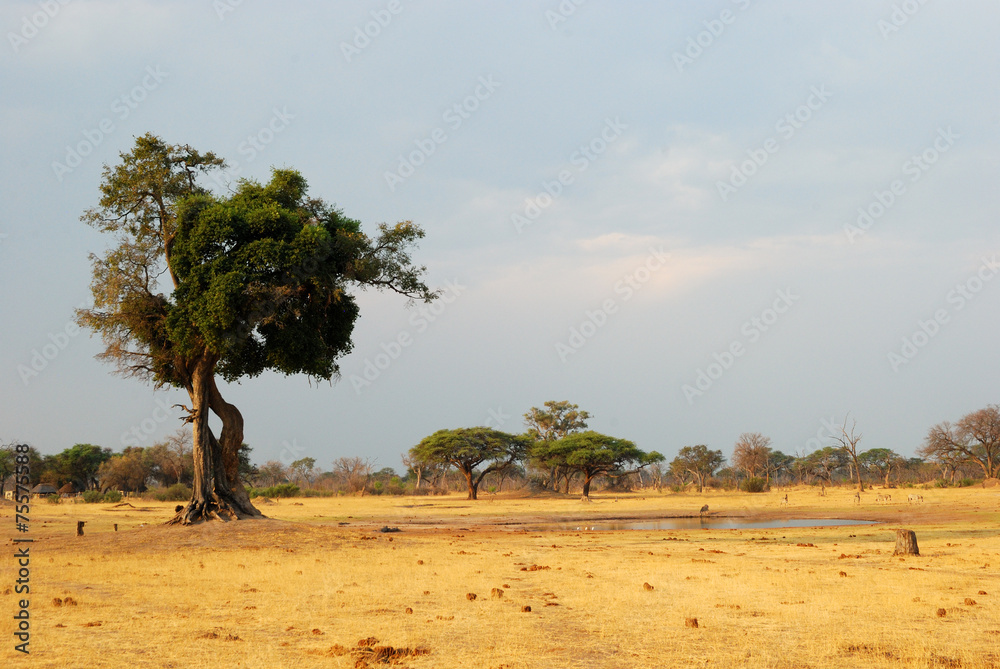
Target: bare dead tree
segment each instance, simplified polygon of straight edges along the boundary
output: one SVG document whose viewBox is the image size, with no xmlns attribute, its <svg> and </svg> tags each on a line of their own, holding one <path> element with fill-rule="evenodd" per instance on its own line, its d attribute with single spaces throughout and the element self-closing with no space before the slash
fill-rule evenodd
<svg viewBox="0 0 1000 669">
<path fill-rule="evenodd" d="M 376 463 L 373 458 L 350 457 L 340 457 L 333 461 L 333 473 L 342 484 L 352 493 L 360 492 L 363 497 Z"/>
<path fill-rule="evenodd" d="M 862 439 L 862 434 L 856 434 L 856 420 L 853 421 L 849 433 L 847 427 L 847 417 L 845 417 L 844 423 L 841 429 L 841 434 L 832 437 L 839 445 L 840 449 L 851 458 L 859 492 L 864 492 L 865 489 L 861 475 L 861 468 L 859 464 L 858 457 L 857 444 Z"/>
</svg>

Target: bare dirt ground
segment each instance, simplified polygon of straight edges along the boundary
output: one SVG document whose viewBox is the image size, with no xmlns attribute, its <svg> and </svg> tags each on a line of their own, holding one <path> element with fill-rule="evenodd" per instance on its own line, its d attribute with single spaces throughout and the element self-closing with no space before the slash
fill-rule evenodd
<svg viewBox="0 0 1000 669">
<path fill-rule="evenodd" d="M 852 489 L 833 489 L 824 497 L 807 487 L 754 495 L 739 493 L 597 495 L 590 504 L 575 498 L 495 498 L 470 502 L 459 496 L 289 499 L 258 503 L 268 520 L 167 527 L 174 504 L 133 501 L 131 506 L 33 503 L 31 514 L 31 655 L 13 652 L 16 605 L 13 507 L 0 504 L 0 523 L 7 556 L 0 559 L 2 664 L 17 667 L 585 667 L 1000 667 L 1000 489 L 893 490 L 890 504 L 875 504 L 875 490 L 855 506 Z M 776 518 L 851 518 L 881 521 L 876 525 L 821 528 L 726 529 L 593 532 L 543 529 L 558 522 L 696 516 L 704 503 L 713 517 Z M 921 557 L 893 557 L 896 527 L 916 531 Z M 86 520 L 85 537 L 75 537 L 76 520 Z M 924 503 L 906 503 L 910 491 L 923 494 Z"/>
</svg>

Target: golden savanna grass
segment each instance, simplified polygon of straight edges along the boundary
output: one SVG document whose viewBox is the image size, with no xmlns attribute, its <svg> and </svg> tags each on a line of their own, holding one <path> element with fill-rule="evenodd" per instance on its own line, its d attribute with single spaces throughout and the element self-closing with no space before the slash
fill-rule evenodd
<svg viewBox="0 0 1000 669">
<path fill-rule="evenodd" d="M 892 504 L 876 504 L 873 492 L 857 507 L 848 488 L 830 490 L 825 498 L 806 487 L 754 495 L 740 493 L 599 495 L 589 504 L 566 498 L 501 498 L 469 502 L 460 496 L 298 499 L 258 504 L 269 520 L 166 527 L 174 504 L 133 501 L 136 507 L 36 502 L 32 506 L 31 656 L 13 652 L 14 573 L 13 507 L 0 505 L 0 519 L 8 548 L 0 562 L 1 664 L 19 667 L 327 667 L 388 666 L 357 650 L 359 640 L 424 653 L 395 657 L 396 666 L 423 667 L 1000 667 L 1000 489 L 920 490 L 924 504 L 907 504 L 908 490 L 892 490 Z M 607 518 L 645 519 L 696 514 L 705 503 L 713 516 L 862 518 L 882 521 L 879 525 L 806 529 L 682 530 L 597 532 L 544 530 L 545 523 Z M 921 557 L 892 557 L 896 527 L 916 531 Z M 87 521 L 84 537 L 74 537 L 76 520 Z M 401 528 L 399 533 L 378 533 L 383 525 Z M 791 504 L 778 505 L 786 491 Z"/>
</svg>

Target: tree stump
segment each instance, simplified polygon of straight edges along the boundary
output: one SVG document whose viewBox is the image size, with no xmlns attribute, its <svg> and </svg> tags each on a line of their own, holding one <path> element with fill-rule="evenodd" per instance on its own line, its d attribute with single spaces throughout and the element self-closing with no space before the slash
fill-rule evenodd
<svg viewBox="0 0 1000 669">
<path fill-rule="evenodd" d="M 118 524 L 114 524 L 114 531 L 117 532 L 118 530 Z"/>
<path fill-rule="evenodd" d="M 917 541 L 915 534 L 912 530 L 898 529 L 896 532 L 896 543 L 893 555 L 914 555 L 919 556 L 919 551 Z"/>
<path fill-rule="evenodd" d="M 77 536 L 82 536 L 84 535 L 84 531 L 83 529 L 86 522 L 87 521 L 77 521 L 77 531 L 76 529 Z"/>
</svg>

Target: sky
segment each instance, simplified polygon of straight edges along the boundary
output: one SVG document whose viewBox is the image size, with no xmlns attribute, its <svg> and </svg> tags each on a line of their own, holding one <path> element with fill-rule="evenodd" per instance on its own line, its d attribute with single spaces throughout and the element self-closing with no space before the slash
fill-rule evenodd
<svg viewBox="0 0 1000 669">
<path fill-rule="evenodd" d="M 374 232 L 377 223 L 412 220 L 427 232 L 414 256 L 441 300 L 411 307 L 395 293 L 360 292 L 353 351 L 340 361 L 341 378 L 332 384 L 270 374 L 222 388 L 227 399 L 241 408 L 255 462 L 313 457 L 324 470 L 339 456 L 361 456 L 400 469 L 400 455 L 438 429 L 483 425 L 520 433 L 525 412 L 550 400 L 567 400 L 592 413 L 589 427 L 672 457 L 685 445 L 705 444 L 728 455 L 741 432 L 762 432 L 782 452 L 802 455 L 828 444 L 846 420 L 863 435 L 859 449 L 882 447 L 912 456 L 931 426 L 998 402 L 1000 275 L 1000 86 L 1000 6 L 983 0 L 952 3 L 917 0 L 617 2 L 590 0 L 482 2 L 382 0 L 361 2 L 232 0 L 4 0 L 0 9 L 0 441 L 31 444 L 47 454 L 84 442 L 114 448 L 152 444 L 179 428 L 185 394 L 118 377 L 97 359 L 102 341 L 73 327 L 73 309 L 90 305 L 91 253 L 101 254 L 111 242 L 78 218 L 98 201 L 102 170 L 146 132 L 223 156 L 231 165 L 224 179 L 207 183 L 220 195 L 237 178 L 268 180 L 272 166 L 301 170 L 311 190 Z"/>
</svg>

